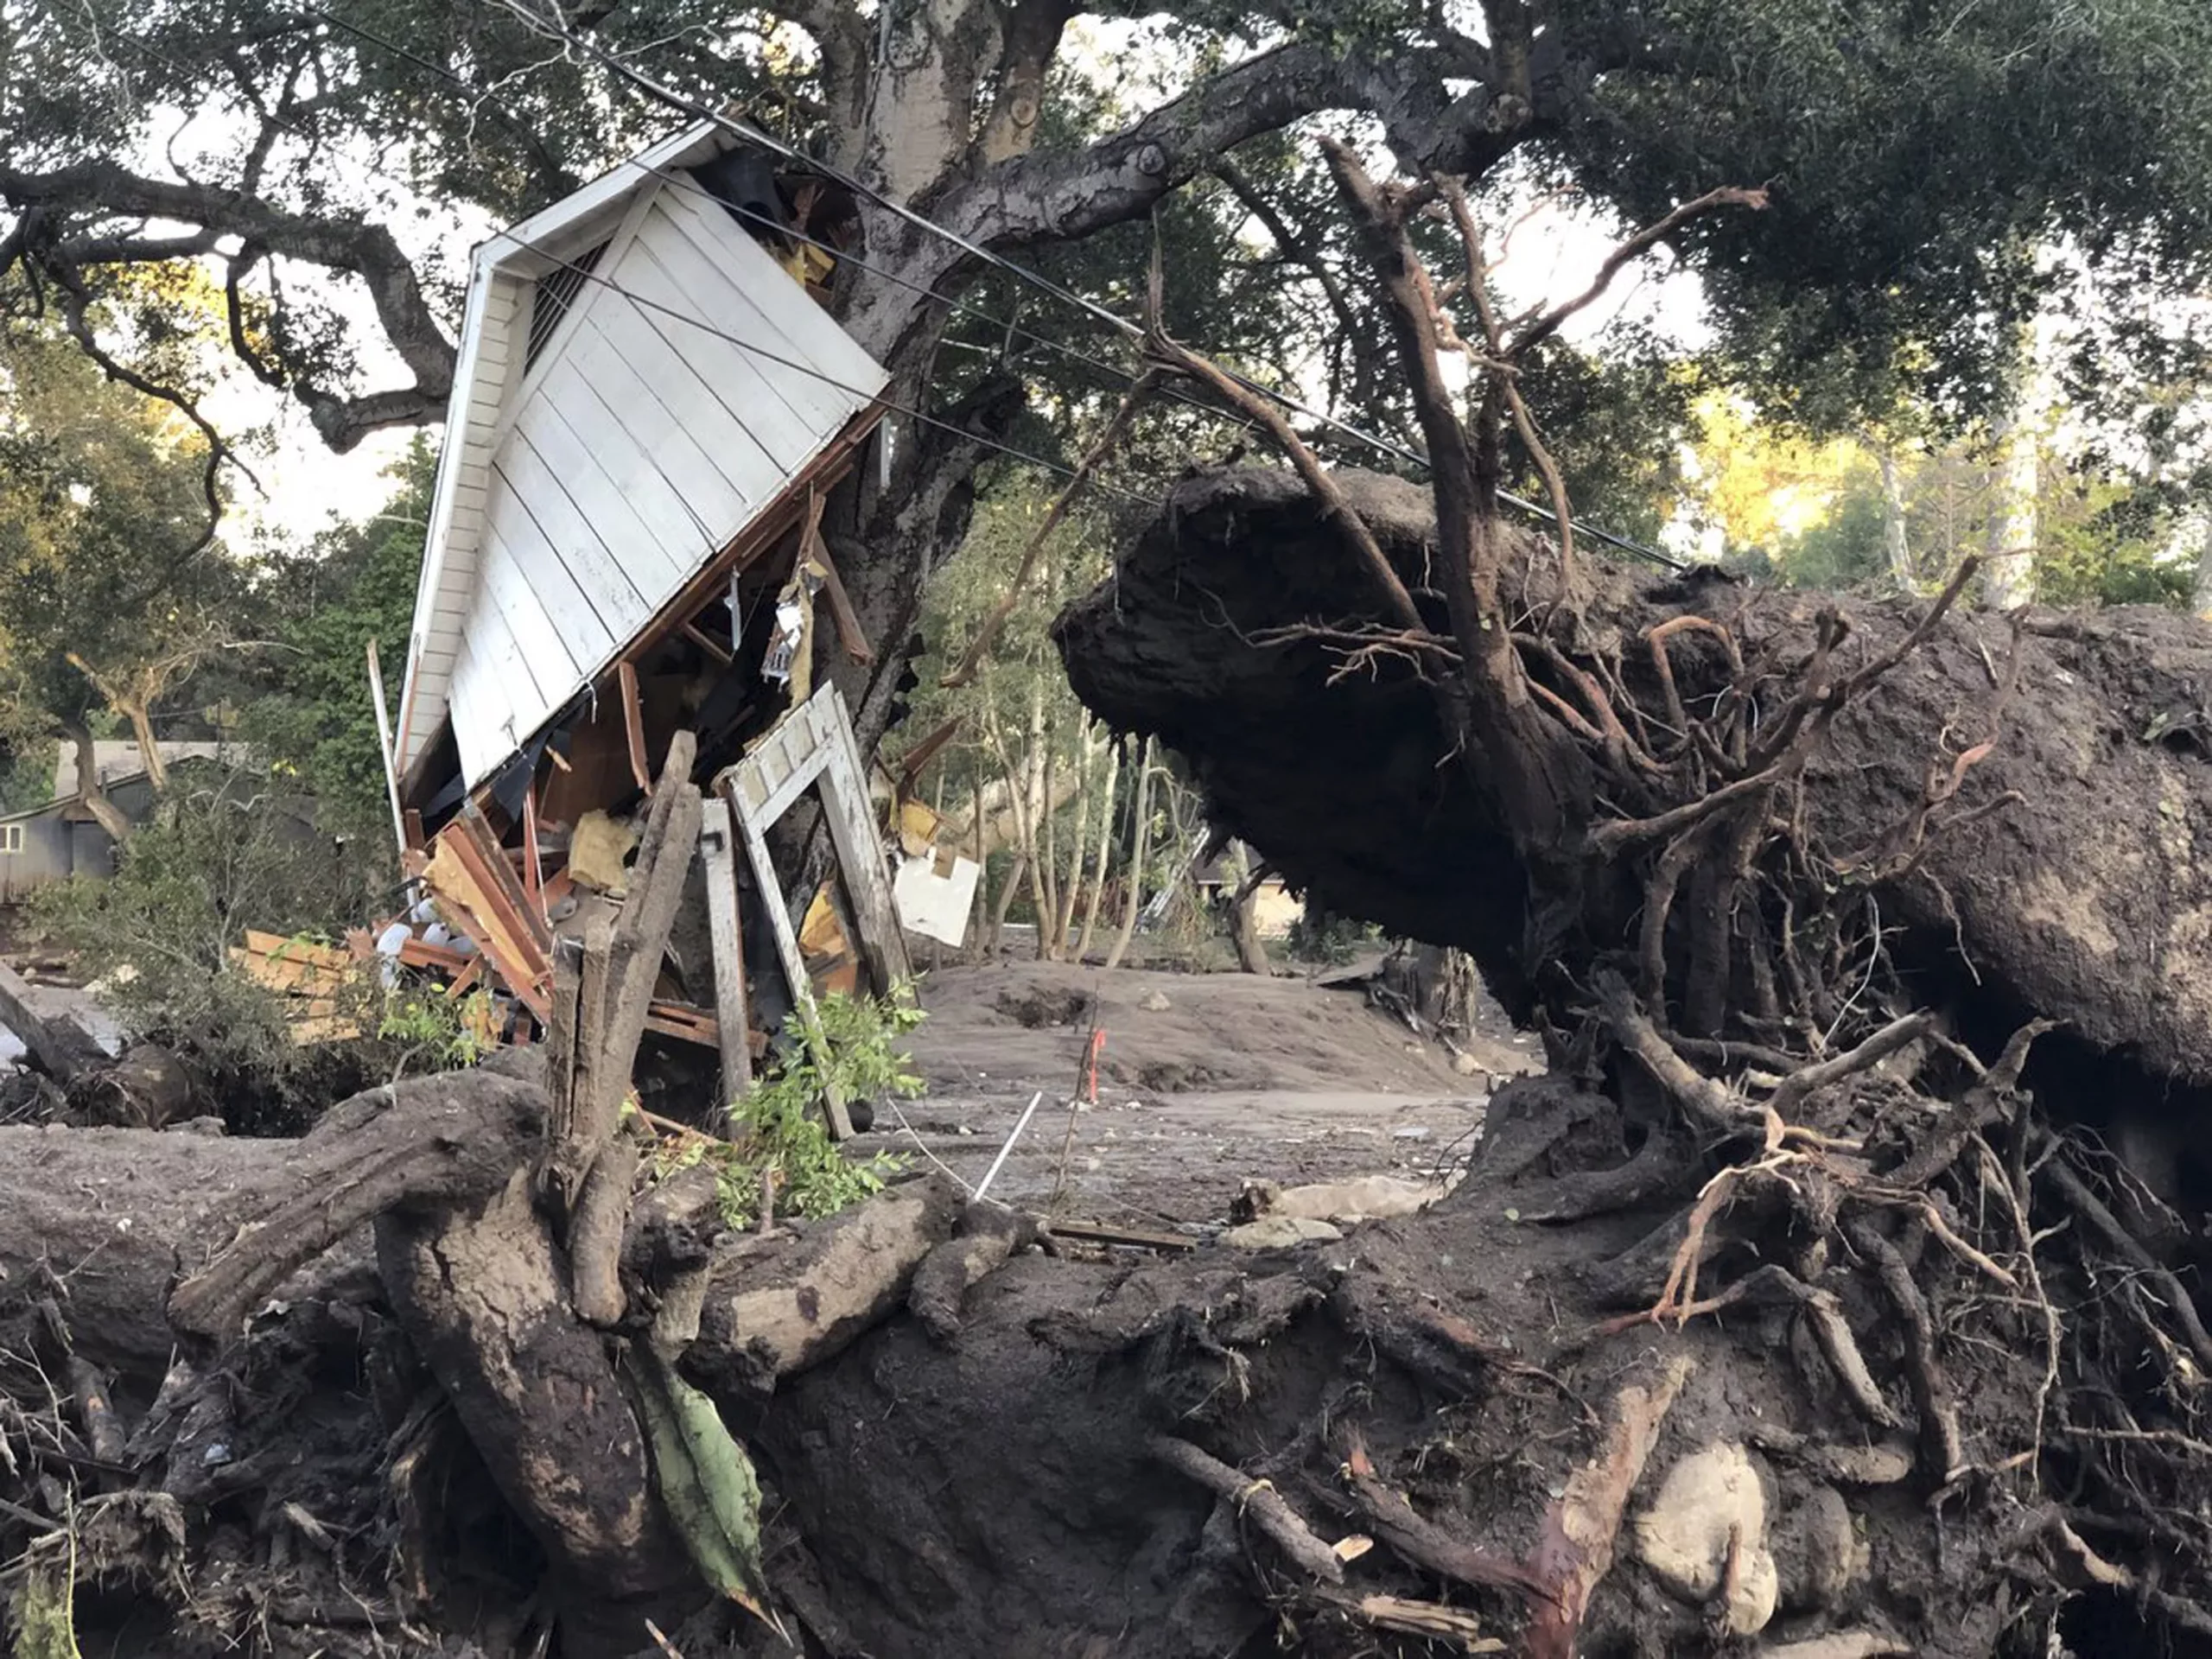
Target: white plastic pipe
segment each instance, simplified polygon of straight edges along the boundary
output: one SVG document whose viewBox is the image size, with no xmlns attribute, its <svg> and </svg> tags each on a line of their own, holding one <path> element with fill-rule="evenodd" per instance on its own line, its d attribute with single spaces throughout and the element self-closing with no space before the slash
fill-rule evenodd
<svg viewBox="0 0 2212 1659">
<path fill-rule="evenodd" d="M 998 1154 L 973 1194 L 974 1199 L 979 1201 L 983 1198 L 1008 1157 L 1014 1147 L 1026 1129 L 1043 1097 L 1043 1090 L 1039 1090 L 1033 1095 Z"/>
</svg>

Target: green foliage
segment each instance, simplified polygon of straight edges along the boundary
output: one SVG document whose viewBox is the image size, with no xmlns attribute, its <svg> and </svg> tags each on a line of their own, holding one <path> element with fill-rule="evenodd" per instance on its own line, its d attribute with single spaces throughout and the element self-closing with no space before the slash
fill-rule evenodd
<svg viewBox="0 0 2212 1659">
<path fill-rule="evenodd" d="M 73 346 L 48 329 L 0 324 L 0 737 L 35 751 L 66 723 L 86 720 L 103 702 L 92 683 L 69 659 L 73 652 L 102 671 L 123 671 L 230 609 L 245 585 L 235 568 L 212 552 L 189 556 L 205 529 L 204 445 L 163 405 L 106 379 Z"/>
<path fill-rule="evenodd" d="M 479 989 L 459 1001 L 439 990 L 402 986 L 387 992 L 381 1000 L 377 1029 L 379 1040 L 420 1059 L 420 1069 L 431 1071 L 465 1068 L 482 1059 L 485 1049 L 477 1034 L 489 994 Z"/>
<path fill-rule="evenodd" d="M 703 1162 L 715 1168 L 721 1218 L 732 1228 L 749 1226 L 757 1219 L 763 1177 L 772 1176 L 778 1211 L 814 1219 L 835 1214 L 866 1199 L 906 1167 L 904 1159 L 886 1153 L 858 1164 L 844 1156 L 825 1127 L 822 1104 L 832 1086 L 845 1101 L 915 1097 L 925 1086 L 899 1041 L 925 1018 L 910 986 L 901 984 L 885 998 L 856 998 L 833 992 L 817 1000 L 815 1030 L 828 1059 L 817 1060 L 804 1010 L 794 1010 L 785 1021 L 780 1070 L 731 1107 L 728 1141 L 690 1135 L 659 1154 L 657 1173 L 662 1174 Z"/>
<path fill-rule="evenodd" d="M 250 742 L 318 802 L 319 821 L 334 832 L 358 836 L 388 848 L 391 827 L 382 759 L 364 657 L 367 642 L 377 641 L 390 696 L 404 669 L 435 476 L 436 450 L 420 437 L 391 472 L 395 493 L 371 518 L 327 532 L 306 550 L 270 558 L 257 575 L 277 649 L 270 653 L 241 724 Z"/>
<path fill-rule="evenodd" d="M 1643 329 L 1615 328 L 1590 352 L 1555 340 L 1539 351 L 1520 383 L 1523 397 L 1540 425 L 1540 435 L 1560 467 L 1573 514 L 1616 534 L 1648 542 L 1657 537 L 1684 485 L 1681 457 L 1695 430 L 1696 378 L 1666 346 Z M 1543 480 L 1516 434 L 1509 428 L 1506 460 L 1513 488 L 1529 500 L 1550 505 Z"/>
<path fill-rule="evenodd" d="M 450 1030 L 429 1031 L 427 1011 L 403 998 L 386 1038 L 359 1045 L 303 1046 L 293 1041 L 283 999 L 237 967 L 228 956 L 249 929 L 327 943 L 350 921 L 372 912 L 376 895 L 347 849 L 308 828 L 267 779 L 241 772 L 205 787 L 179 787 L 117 853 L 116 874 L 105 881 L 81 878 L 35 893 L 28 909 L 31 923 L 73 953 L 86 975 L 107 982 L 106 997 L 129 1027 L 195 1055 L 224 1083 L 247 1080 L 268 1091 L 281 1116 L 327 1103 L 334 1072 L 410 1065 L 429 1070 L 424 1050 L 443 1062 L 455 1054 Z M 338 996 L 334 1016 L 375 1033 L 384 1025 L 383 994 L 372 974 Z"/>
<path fill-rule="evenodd" d="M 78 1538 L 73 1523 L 60 1537 L 50 1535 L 35 1540 L 14 1567 L 9 1606 L 10 1619 L 15 1629 L 12 1659 L 83 1659 L 76 1637 L 73 1600 L 78 1556 Z"/>
<path fill-rule="evenodd" d="M 1878 581 L 1885 575 L 1884 537 L 1885 513 L 1878 478 L 1871 464 L 1856 466 L 1846 474 L 1824 518 L 1781 539 L 1771 555 L 1775 575 L 1793 586 L 1847 589 Z"/>
<path fill-rule="evenodd" d="M 2036 569 L 2037 595 L 2044 602 L 2060 606 L 2132 604 L 2188 605 L 2192 601 L 2195 571 L 2191 564 L 2171 556 L 2174 517 L 2149 490 L 2106 480 L 2083 480 L 2044 507 Z"/>
<path fill-rule="evenodd" d="M 1310 901 L 1291 922 L 1285 940 L 1287 954 L 1295 961 L 1332 966 L 1343 966 L 1350 963 L 1363 947 L 1376 941 L 1379 937 L 1374 925 L 1317 910 Z"/>
</svg>

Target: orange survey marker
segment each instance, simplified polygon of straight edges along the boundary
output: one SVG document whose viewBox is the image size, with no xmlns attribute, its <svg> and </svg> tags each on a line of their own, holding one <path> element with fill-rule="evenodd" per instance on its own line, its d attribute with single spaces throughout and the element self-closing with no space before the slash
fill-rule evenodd
<svg viewBox="0 0 2212 1659">
<path fill-rule="evenodd" d="M 1085 1065 L 1085 1084 L 1089 1103 L 1095 1107 L 1098 1103 L 1097 1075 L 1098 1061 L 1105 1043 L 1106 1033 L 1103 1027 L 1094 1027 L 1090 1037 Z"/>
</svg>

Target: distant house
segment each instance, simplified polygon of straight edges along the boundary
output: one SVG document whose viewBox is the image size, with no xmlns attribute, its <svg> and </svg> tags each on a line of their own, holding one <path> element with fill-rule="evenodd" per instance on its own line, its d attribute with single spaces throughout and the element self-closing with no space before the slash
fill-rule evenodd
<svg viewBox="0 0 2212 1659">
<path fill-rule="evenodd" d="M 114 872 L 114 842 L 85 804 L 81 796 L 73 791 L 41 805 L 0 818 L 0 907 L 19 904 L 33 892 L 79 875 L 105 878 Z M 109 798 L 132 823 L 143 823 L 152 810 L 155 794 L 141 759 L 137 771 L 103 779 Z"/>
<path fill-rule="evenodd" d="M 36 890 L 79 876 L 105 878 L 115 873 L 114 842 L 73 788 L 43 804 L 0 817 L 0 908 L 17 905 Z M 158 798 L 136 744 L 99 747 L 129 751 L 133 765 L 110 772 L 103 762 L 101 780 L 108 798 L 130 824 L 144 823 L 152 815 Z M 226 782 L 239 750 L 213 743 L 164 742 L 160 747 L 171 770 L 172 789 L 183 779 L 212 784 Z M 304 800 L 286 799 L 278 807 L 307 834 L 313 809 Z M 72 753 L 67 772 L 73 785 L 75 769 Z"/>
<path fill-rule="evenodd" d="M 111 786 L 127 778 L 143 775 L 147 768 L 144 755 L 135 739 L 96 741 L 92 746 L 96 779 L 102 787 Z M 162 740 L 155 744 L 161 759 L 170 766 L 187 760 L 218 760 L 238 756 L 238 746 L 216 741 Z M 73 743 L 60 744 L 53 793 L 55 803 L 72 798 L 79 793 L 80 784 L 78 749 Z"/>
</svg>

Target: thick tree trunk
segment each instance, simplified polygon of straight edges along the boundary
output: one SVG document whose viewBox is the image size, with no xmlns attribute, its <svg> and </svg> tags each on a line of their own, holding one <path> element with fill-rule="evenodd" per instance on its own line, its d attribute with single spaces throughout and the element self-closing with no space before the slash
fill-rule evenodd
<svg viewBox="0 0 2212 1659">
<path fill-rule="evenodd" d="M 1090 882 L 1084 896 L 1082 926 L 1072 951 L 1072 960 L 1079 963 L 1087 960 L 1106 881 L 1115 825 L 1114 810 L 1116 791 L 1120 771 L 1120 744 L 1109 746 L 1100 810 L 1101 818 Z"/>
<path fill-rule="evenodd" d="M 1879 443 L 1876 450 L 1883 490 L 1885 563 L 1891 578 L 1899 590 L 1910 594 L 1917 586 L 1909 543 L 1906 504 L 1895 451 L 1887 442 Z"/>
<path fill-rule="evenodd" d="M 74 750 L 78 795 L 94 819 L 119 848 L 129 838 L 134 827 L 110 798 L 99 774 L 95 740 L 88 724 L 79 721 L 63 724 L 64 739 Z"/>
<path fill-rule="evenodd" d="M 2062 1592 L 2048 1573 L 1998 1598 L 2020 1529 L 1955 1510 L 1936 1553 L 1914 1456 L 1830 1415 L 1821 1357 L 1789 1297 L 1745 1302 L 1740 1318 L 1594 1336 L 1599 1320 L 1653 1292 L 1645 1211 L 1587 1213 L 1629 1191 L 1605 1153 L 1613 1108 L 1555 1082 L 1526 1082 L 1502 1095 L 1468 1185 L 1430 1214 L 1365 1229 L 1344 1249 L 1252 1255 L 1211 1249 L 1140 1267 L 1007 1253 L 1014 1238 L 938 1187 L 897 1187 L 840 1223 L 781 1240 L 715 1240 L 683 1370 L 714 1393 L 772 1488 L 769 1587 L 823 1650 L 898 1659 L 1119 1652 L 1200 1659 L 1290 1633 L 1319 1659 L 1386 1650 L 1391 1631 L 1494 1636 L 1543 1655 L 1562 1605 L 1584 1651 L 1713 1652 L 1707 1608 L 1664 1576 L 1622 1513 L 1632 1488 L 1644 1505 L 1688 1454 L 1749 1446 L 1768 1496 L 1759 1520 L 1738 1524 L 1745 1573 L 1777 1580 L 1787 1616 L 1754 1602 L 1742 1628 L 1842 1632 L 1849 1651 L 1988 1656 L 2006 1627 L 2044 1629 Z M 501 1659 L 535 1649 L 503 1609 L 528 1592 L 407 1569 L 496 1539 L 477 1459 L 555 1561 L 539 1605 L 563 1611 L 556 1653 L 638 1651 L 647 1617 L 671 1630 L 691 1603 L 604 1349 L 562 1306 L 549 1235 L 512 1181 L 437 1212 L 404 1204 L 378 1225 L 389 1305 L 451 1400 L 466 1441 L 440 1441 L 370 1279 L 296 1281 L 258 1313 L 248 1343 L 174 1367 L 157 1350 L 165 1250 L 145 1240 L 68 1285 L 71 1334 L 122 1320 L 138 1339 L 78 1351 L 151 1360 L 169 1405 L 145 1413 L 137 1387 L 118 1389 L 143 1490 L 181 1494 L 165 1573 L 135 1567 L 148 1535 L 131 1524 L 79 1569 L 174 1618 L 162 1652 L 371 1655 L 355 1607 Z M 74 1179 L 146 1168 L 231 1198 L 282 1187 L 308 1147 L 72 1132 Z M 282 1553 L 303 1593 L 247 1614 L 189 1588 L 315 1525 L 393 1537 L 393 1552 Z M 77 1205 L 48 1240 L 0 1226 L 0 1264 L 10 1286 L 39 1284 L 51 1249 L 104 1250 L 119 1217 Z M 642 1219 L 631 1256 L 642 1265 L 707 1239 L 677 1192 Z M 202 1251 L 248 1213 L 139 1207 L 127 1212 Z M 2027 1418 L 1986 1410 L 1965 1423 L 1964 1454 L 1988 1469 L 2022 1446 Z M 20 1162 L 23 1137 L 0 1130 L 0 1217 L 63 1171 Z M 499 1354 L 537 1408 L 526 1423 L 486 1409 L 474 1378 Z M 1982 1376 L 1986 1391 L 2031 1390 L 2042 1358 L 2028 1344 Z M 498 1081 L 461 1077 L 404 1086 L 395 1115 Z M 940 1260 L 956 1288 L 925 1318 L 903 1310 Z M 1836 1353 L 1886 1340 L 1878 1314 L 1853 1313 Z M 105 1637 L 113 1598 L 79 1611 L 85 1650 Z M 1894 1416 L 1914 1409 L 1894 1383 L 1874 1403 Z M 335 1140 L 378 1133 L 363 1106 Z M 70 1399 L 53 1421 L 67 1438 L 84 1405 Z M 84 1516 L 136 1514 L 92 1497 Z"/>
<path fill-rule="evenodd" d="M 1274 969 L 1258 931 L 1255 911 L 1256 897 L 1262 885 L 1274 872 L 1263 861 L 1245 868 L 1248 860 L 1241 852 L 1238 860 L 1239 879 L 1232 894 L 1230 907 L 1231 935 L 1241 969 L 1246 973 L 1264 976 L 1271 975 Z"/>
</svg>

